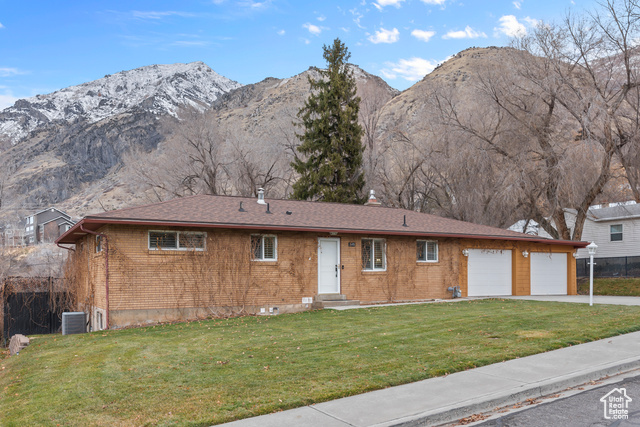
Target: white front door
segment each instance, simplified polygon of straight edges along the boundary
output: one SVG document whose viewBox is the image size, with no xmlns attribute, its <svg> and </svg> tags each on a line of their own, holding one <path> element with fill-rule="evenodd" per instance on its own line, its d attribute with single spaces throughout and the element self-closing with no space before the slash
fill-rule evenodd
<svg viewBox="0 0 640 427">
<path fill-rule="evenodd" d="M 474 249 L 469 249 L 468 260 L 468 287 L 467 292 L 468 296 L 501 296 L 512 295 L 512 250 L 506 250 Z"/>
<path fill-rule="evenodd" d="M 340 293 L 340 272 L 341 267 L 340 262 L 340 238 L 318 238 L 318 294 L 325 294 Z"/>
<path fill-rule="evenodd" d="M 531 284 L 530 295 L 567 295 L 567 273 L 568 259 L 566 253 L 552 253 L 532 252 L 530 255 L 530 270 Z"/>
</svg>

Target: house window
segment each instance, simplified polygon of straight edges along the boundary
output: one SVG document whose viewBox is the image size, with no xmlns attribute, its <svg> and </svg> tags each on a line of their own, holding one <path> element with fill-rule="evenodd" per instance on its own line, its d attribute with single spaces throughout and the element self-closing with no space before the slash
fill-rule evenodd
<svg viewBox="0 0 640 427">
<path fill-rule="evenodd" d="M 102 236 L 95 236 L 95 245 L 96 253 L 98 253 L 102 252 L 103 248 L 102 241 Z"/>
<path fill-rule="evenodd" d="M 159 231 L 149 231 L 149 250 L 190 250 L 203 251 L 205 248 L 206 233 L 200 232 Z"/>
<path fill-rule="evenodd" d="M 438 262 L 438 241 L 431 241 L 417 240 L 417 261 L 424 262 Z"/>
<path fill-rule="evenodd" d="M 270 235 L 251 235 L 251 247 L 253 260 L 270 261 L 275 261 L 277 258 L 277 241 L 276 236 Z"/>
<path fill-rule="evenodd" d="M 623 229 L 622 224 L 617 224 L 619 225 L 611 225 L 610 228 L 610 241 L 622 241 L 623 239 Z"/>
<path fill-rule="evenodd" d="M 372 271 L 384 271 L 386 268 L 386 243 L 384 239 L 362 239 L 362 266 L 363 270 Z"/>
<path fill-rule="evenodd" d="M 200 250 L 204 249 L 205 245 L 205 233 L 187 232 L 178 232 L 178 245 L 180 249 L 189 249 Z"/>
</svg>

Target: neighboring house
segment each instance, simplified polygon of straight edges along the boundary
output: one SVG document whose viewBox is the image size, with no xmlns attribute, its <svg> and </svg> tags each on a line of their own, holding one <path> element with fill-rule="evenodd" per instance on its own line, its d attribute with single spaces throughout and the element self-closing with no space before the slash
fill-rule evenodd
<svg viewBox="0 0 640 427">
<path fill-rule="evenodd" d="M 31 245 L 42 243 L 49 243 L 53 242 L 73 226 L 74 223 L 68 214 L 55 208 L 51 207 L 37 212 L 25 219 L 24 232 L 24 237 L 26 244 Z"/>
<path fill-rule="evenodd" d="M 85 217 L 56 241 L 60 245 L 74 245 L 68 275 L 78 293 L 79 308 L 90 314 L 93 330 L 106 328 L 241 312 L 267 314 L 299 311 L 322 306 L 326 300 L 348 300 L 370 304 L 393 301 L 417 301 L 452 298 L 452 288 L 459 287 L 463 296 L 485 296 L 576 293 L 575 250 L 585 246 L 586 242 L 549 240 L 497 228 L 448 219 L 413 211 L 377 206 L 375 201 L 367 206 L 286 200 L 263 200 L 261 193 L 259 199 L 204 195 L 181 198 L 161 203 L 112 211 Z"/>
<path fill-rule="evenodd" d="M 621 203 L 606 207 L 593 207 L 589 209 L 589 213 L 583 231 L 582 240 L 596 243 L 598 247 L 594 260 L 594 275 L 601 276 L 627 276 L 640 277 L 640 204 L 632 203 Z M 580 249 L 578 253 L 578 266 L 581 276 L 588 276 L 588 253 L 586 249 Z"/>
<path fill-rule="evenodd" d="M 595 242 L 598 247 L 594 260 L 594 277 L 619 277 L 627 276 L 640 277 L 640 205 L 632 202 L 605 204 L 590 207 L 584 226 L 581 241 Z M 533 220 L 522 220 L 509 227 L 510 230 L 522 232 L 535 236 L 552 239 L 550 235 Z M 577 276 L 587 276 L 589 272 L 588 260 L 589 256 L 587 249 L 579 249 L 577 253 Z M 566 210 L 565 214 L 568 225 L 572 228 L 575 221 L 576 210 Z"/>
</svg>

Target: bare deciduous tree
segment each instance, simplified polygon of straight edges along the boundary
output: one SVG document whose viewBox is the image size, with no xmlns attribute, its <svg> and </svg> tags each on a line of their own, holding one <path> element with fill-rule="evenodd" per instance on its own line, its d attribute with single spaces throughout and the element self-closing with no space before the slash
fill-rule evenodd
<svg viewBox="0 0 640 427">
<path fill-rule="evenodd" d="M 153 194 L 154 199 L 161 200 L 195 194 L 230 195 L 240 195 L 247 196 L 256 195 L 258 187 L 272 190 L 271 197 L 285 196 L 290 181 L 291 173 L 286 145 L 266 136 L 237 129 L 231 130 L 220 124 L 214 112 L 187 111 L 183 113 L 180 120 L 168 124 L 170 131 L 167 140 L 153 153 L 131 152 L 125 157 L 125 161 L 136 181 Z"/>
<path fill-rule="evenodd" d="M 622 165 L 633 163 L 629 140 L 637 133 L 634 121 L 624 117 L 625 110 L 633 111 L 628 100 L 638 85 L 632 68 L 634 51 L 626 40 L 637 34 L 636 17 L 632 16 L 637 7 L 629 0 L 619 2 L 607 1 L 602 13 L 579 19 L 569 16 L 560 24 L 541 24 L 528 36 L 515 41 L 508 66 L 514 73 L 508 74 L 487 69 L 481 74 L 475 95 L 476 103 L 483 106 L 481 115 L 464 105 L 464 101 L 442 92 L 435 97 L 437 108 L 447 126 L 465 139 L 462 151 L 471 150 L 478 156 L 490 153 L 487 161 L 494 165 L 478 179 L 486 180 L 487 173 L 498 183 L 505 204 L 536 220 L 554 238 L 580 240 L 588 209 L 602 193 L 612 176 L 614 155 L 620 156 Z"/>
</svg>

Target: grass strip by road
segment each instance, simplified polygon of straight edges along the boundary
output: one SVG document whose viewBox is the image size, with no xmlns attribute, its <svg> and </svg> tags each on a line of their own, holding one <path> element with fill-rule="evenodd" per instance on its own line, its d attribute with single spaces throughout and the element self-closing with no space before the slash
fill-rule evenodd
<svg viewBox="0 0 640 427">
<path fill-rule="evenodd" d="M 479 300 L 464 302 L 384 307 L 342 311 L 326 310 L 288 315 L 210 320 L 68 336 L 52 335 L 38 336 L 17 356 L 0 359 L 0 402 L 2 425 L 184 425 L 203 426 L 310 404 L 441 375 L 633 331 L 640 330 L 640 307 L 571 304 L 510 300 Z"/>
<path fill-rule="evenodd" d="M 640 278 L 594 278 L 594 295 L 625 296 L 640 296 Z M 589 278 L 580 278 L 578 285 L 578 293 L 582 295 L 589 295 Z"/>
</svg>

